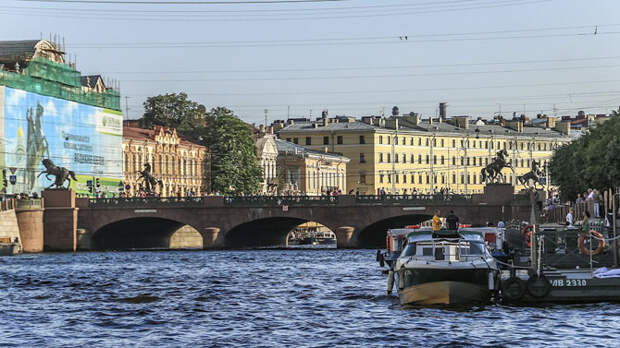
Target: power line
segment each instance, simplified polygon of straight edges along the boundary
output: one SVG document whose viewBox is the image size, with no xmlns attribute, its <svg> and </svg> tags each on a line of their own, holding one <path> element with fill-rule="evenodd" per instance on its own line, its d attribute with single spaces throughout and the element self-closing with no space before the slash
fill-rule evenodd
<svg viewBox="0 0 620 348">
<path fill-rule="evenodd" d="M 98 72 L 101 74 L 174 74 L 223 73 L 244 73 L 273 72 L 304 72 L 327 71 L 367 70 L 388 70 L 397 69 L 420 68 L 440 68 L 451 67 L 474 66 L 502 65 L 517 64 L 529 64 L 550 63 L 565 62 L 584 61 L 611 60 L 620 59 L 620 56 L 608 56 L 606 57 L 590 57 L 558 59 L 532 60 L 497 62 L 467 63 L 445 64 L 429 64 L 407 65 L 385 66 L 346 67 L 301 68 L 270 68 L 258 69 L 236 70 L 225 70 L 221 69 L 213 70 L 197 70 L 175 71 L 118 71 Z"/>
<path fill-rule="evenodd" d="M 207 21 L 211 22 L 250 21 L 270 21 L 279 20 L 283 21 L 298 20 L 317 20 L 332 19 L 359 18 L 412 15 L 445 12 L 454 12 L 481 9 L 526 5 L 534 4 L 553 1 L 554 0 L 516 0 L 524 2 L 517 2 L 513 0 L 505 1 L 500 1 L 468 7 L 449 6 L 445 8 L 440 8 L 410 11 L 384 12 L 371 11 L 366 14 L 340 14 L 337 16 L 319 16 L 315 15 L 309 16 L 300 15 L 296 16 L 275 17 L 271 16 L 255 17 L 241 16 L 225 17 L 219 16 L 203 17 L 199 19 L 195 18 L 179 17 L 174 18 L 170 17 L 128 17 L 121 14 L 117 14 L 113 16 L 86 16 L 82 15 L 76 16 L 57 14 L 53 16 L 60 18 L 109 20 L 156 21 L 202 22 Z M 17 14 L 31 16 L 49 16 L 44 14 L 28 11 Z M 11 14 L 10 10 L 1 12 Z"/>
<path fill-rule="evenodd" d="M 355 1 L 353 0 L 270 0 L 252 1 L 248 0 L 232 1 L 146 1 L 106 0 L 15 0 L 21 2 L 59 3 L 99 4 L 120 4 L 127 5 L 125 4 L 136 5 L 231 5 L 254 4 L 260 5 L 263 4 L 281 4 L 304 3 L 338 2 L 344 2 Z"/>
<path fill-rule="evenodd" d="M 424 73 L 403 74 L 393 75 L 395 74 L 377 75 L 359 75 L 337 76 L 319 76 L 297 77 L 276 77 L 254 78 L 229 78 L 207 79 L 154 79 L 134 80 L 128 79 L 122 81 L 127 82 L 141 83 L 160 82 L 213 82 L 236 81 L 282 81 L 305 80 L 331 80 L 354 79 L 379 78 L 405 78 L 412 77 L 435 76 L 461 75 L 480 74 L 510 73 L 523 72 L 552 71 L 559 71 L 581 69 L 620 68 L 620 66 L 616 64 L 614 65 L 580 66 L 549 68 L 541 68 L 519 69 L 463 72 L 446 72 Z"/>
</svg>

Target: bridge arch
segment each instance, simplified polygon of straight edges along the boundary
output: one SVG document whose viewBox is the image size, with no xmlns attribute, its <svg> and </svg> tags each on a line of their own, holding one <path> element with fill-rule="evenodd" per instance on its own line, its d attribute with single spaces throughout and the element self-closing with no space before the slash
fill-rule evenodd
<svg viewBox="0 0 620 348">
<path fill-rule="evenodd" d="M 418 213 L 416 214 L 408 214 L 398 215 L 376 221 L 371 224 L 361 228 L 361 229 L 357 235 L 357 246 L 361 248 L 381 248 L 385 247 L 385 239 L 387 230 L 393 228 L 402 228 L 408 225 L 415 225 L 432 218 L 432 215 L 425 213 Z"/>
<path fill-rule="evenodd" d="M 203 237 L 199 230 L 188 224 L 173 219 L 162 217 L 145 216 L 143 217 L 134 217 L 115 221 L 102 226 L 93 232 L 91 236 L 90 249 L 95 250 L 117 250 L 140 249 L 160 249 L 183 248 L 202 248 L 203 242 Z M 177 238 L 172 239 L 173 235 Z"/>
<path fill-rule="evenodd" d="M 285 216 L 275 217 L 261 218 L 245 222 L 235 226 L 226 233 L 224 242 L 226 247 L 237 248 L 270 247 L 282 247 L 287 245 L 287 238 L 289 234 L 295 227 L 308 222 L 314 221 L 324 226 L 334 232 L 333 228 L 319 221 L 306 219 L 298 217 Z"/>
</svg>

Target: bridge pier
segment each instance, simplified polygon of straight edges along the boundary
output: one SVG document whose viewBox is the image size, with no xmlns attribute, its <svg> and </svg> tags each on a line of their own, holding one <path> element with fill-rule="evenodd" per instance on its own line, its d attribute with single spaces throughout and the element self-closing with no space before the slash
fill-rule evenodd
<svg viewBox="0 0 620 348">
<path fill-rule="evenodd" d="M 335 229 L 334 233 L 336 234 L 337 244 L 337 248 L 354 248 L 353 242 L 353 238 L 355 229 L 354 227 L 347 226 L 343 226 Z"/>
<path fill-rule="evenodd" d="M 77 248 L 77 234 L 76 234 L 78 219 L 78 209 L 76 206 L 75 192 L 71 190 L 62 190 L 44 190 L 42 193 L 45 203 L 44 220 L 44 251 L 71 251 L 75 252 Z"/>
<path fill-rule="evenodd" d="M 220 228 L 214 227 L 206 227 L 208 228 L 204 228 L 203 235 L 203 249 L 207 249 L 214 248 L 217 246 L 217 240 L 220 233 Z"/>
</svg>

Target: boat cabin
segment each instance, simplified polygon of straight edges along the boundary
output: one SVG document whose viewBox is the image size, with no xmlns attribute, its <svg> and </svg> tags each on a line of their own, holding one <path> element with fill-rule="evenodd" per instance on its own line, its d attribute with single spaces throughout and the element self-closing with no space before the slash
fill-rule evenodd
<svg viewBox="0 0 620 348">
<path fill-rule="evenodd" d="M 472 259 L 478 259 L 489 256 L 482 233 L 469 230 L 471 231 L 442 231 L 438 232 L 420 231 L 410 232 L 407 236 L 407 242 L 400 257 L 414 257 L 418 259 L 455 262 L 460 261 L 468 261 Z"/>
</svg>

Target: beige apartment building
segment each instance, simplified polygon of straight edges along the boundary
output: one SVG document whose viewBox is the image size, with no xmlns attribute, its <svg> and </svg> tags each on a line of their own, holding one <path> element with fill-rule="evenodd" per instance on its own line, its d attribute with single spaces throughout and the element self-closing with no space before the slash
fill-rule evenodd
<svg viewBox="0 0 620 348">
<path fill-rule="evenodd" d="M 539 161 L 543 168 L 550 160 L 554 149 L 571 141 L 570 124 L 550 118 L 536 127 L 525 126 L 521 120 L 507 121 L 502 124 L 486 124 L 480 121 L 472 122 L 466 116 L 423 120 L 415 114 L 387 118 L 371 116 L 360 120 L 350 117 L 321 118 L 314 121 L 291 121 L 278 133 L 281 139 L 322 152 L 338 153 L 352 160 L 347 164 L 346 187 L 360 190 L 360 194 L 375 194 L 382 188 L 391 193 L 415 192 L 428 193 L 444 188 L 456 193 L 482 193 L 485 184 L 482 179 L 481 171 L 496 155 L 499 150 L 506 150 L 514 171 L 506 168 L 502 173 L 504 182 L 514 184 L 516 192 L 525 187 L 518 182 L 517 177 L 531 171 L 532 161 Z"/>
</svg>

